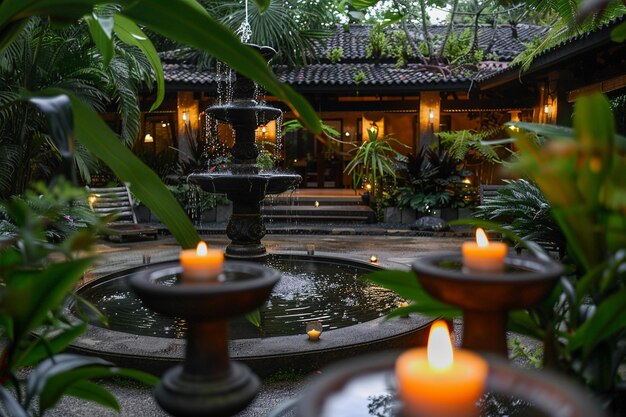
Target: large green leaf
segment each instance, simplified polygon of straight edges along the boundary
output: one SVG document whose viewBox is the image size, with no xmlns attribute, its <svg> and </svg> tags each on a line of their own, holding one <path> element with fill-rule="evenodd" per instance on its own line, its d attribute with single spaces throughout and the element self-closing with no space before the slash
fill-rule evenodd
<svg viewBox="0 0 626 417">
<path fill-rule="evenodd" d="M 574 332 L 569 341 L 568 350 L 571 352 L 582 347 L 586 358 L 598 344 L 617 332 L 626 328 L 626 289 L 622 289 L 605 300 L 599 305 L 591 319 L 587 321 Z"/>
<path fill-rule="evenodd" d="M 0 29 L 0 53 L 4 51 L 22 32 L 27 23 L 26 19 L 18 21 L 6 25 Z"/>
<path fill-rule="evenodd" d="M 374 5 L 378 3 L 381 0 L 351 0 L 350 2 L 352 6 L 358 10 L 365 9 Z"/>
<path fill-rule="evenodd" d="M 39 395 L 39 404 L 41 410 L 45 410 L 55 405 L 63 395 L 69 392 L 74 395 L 78 392 L 71 388 L 82 385 L 86 380 L 93 379 L 117 377 L 123 377 L 132 378 L 149 385 L 155 385 L 159 382 L 158 378 L 140 371 L 133 370 L 114 367 L 98 366 L 87 366 L 57 374 L 49 378 L 46 384 Z"/>
<path fill-rule="evenodd" d="M 3 0 L 0 6 L 0 29 L 12 21 L 18 21 L 33 16 L 49 16 L 55 18 L 61 18 L 65 20 L 77 20 L 85 15 L 90 13 L 95 5 L 104 2 L 101 0 Z"/>
<path fill-rule="evenodd" d="M 125 377 L 132 378 L 150 385 L 155 385 L 159 380 L 155 377 L 144 372 L 114 367 L 105 361 L 94 358 L 86 358 L 75 355 L 56 355 L 63 358 L 53 365 L 48 367 L 44 372 L 39 372 L 36 385 L 34 383 L 35 390 L 28 390 L 29 396 L 34 393 L 38 394 L 40 409 L 43 411 L 55 405 L 62 396 L 70 390 L 71 395 L 77 394 L 77 390 L 71 390 L 71 388 L 79 386 L 85 381 L 96 378 L 117 377 Z M 81 393 L 94 397 L 98 393 L 101 400 L 107 400 L 100 393 L 92 390 L 89 395 L 85 391 Z M 39 370 L 39 366 L 34 372 Z"/>
<path fill-rule="evenodd" d="M 587 206 L 595 208 L 599 202 L 600 190 L 606 175 L 610 172 L 614 149 L 614 134 L 615 124 L 608 99 L 603 94 L 594 94 L 581 97 L 575 103 L 575 115 L 573 119 L 576 138 L 581 149 L 578 166 L 577 181 L 580 191 L 584 195 Z"/>
<path fill-rule="evenodd" d="M 198 233 L 185 212 L 157 175 L 126 147 L 121 142 L 100 117 L 71 93 L 60 90 L 49 90 L 41 93 L 55 94 L 66 93 L 70 98 L 74 114 L 76 138 L 91 152 L 106 163 L 110 167 L 120 180 L 130 184 L 131 191 L 165 224 L 181 246 L 185 248 L 194 248 L 200 239 Z"/>
<path fill-rule="evenodd" d="M 108 66 L 114 54 L 114 45 L 112 36 L 114 24 L 113 16 L 108 15 L 104 16 L 100 16 L 96 14 L 90 15 L 92 16 L 86 15 L 84 18 L 88 26 L 92 38 L 99 51 L 102 53 L 104 64 Z"/>
<path fill-rule="evenodd" d="M 621 43 L 625 41 L 626 39 L 626 23 L 622 23 L 611 31 L 611 38 L 614 42 Z"/>
<path fill-rule="evenodd" d="M 159 107 L 163 100 L 165 95 L 165 85 L 163 69 L 157 51 L 145 33 L 131 20 L 116 13 L 115 18 L 115 33 L 122 41 L 130 45 L 138 47 L 143 53 L 149 61 L 155 73 L 157 84 L 157 94 L 155 102 L 152 105 L 150 111 L 152 111 Z"/>
<path fill-rule="evenodd" d="M 266 10 L 269 6 L 271 2 L 271 0 L 253 0 L 258 6 L 260 10 L 261 11 L 262 11 Z"/>
<path fill-rule="evenodd" d="M 51 354 L 56 354 L 67 348 L 75 339 L 86 331 L 88 326 L 87 322 L 80 322 L 56 332 L 53 336 L 40 337 L 36 339 L 32 347 L 28 351 L 15 365 L 16 368 L 24 366 L 34 365 L 46 358 Z"/>
<path fill-rule="evenodd" d="M 451 317 L 455 317 L 460 315 L 460 310 L 433 298 L 422 288 L 414 273 L 410 271 L 392 270 L 384 270 L 382 271 L 377 271 L 367 275 L 366 279 L 395 292 L 402 297 L 414 301 L 409 306 L 398 310 L 391 315 L 402 315 L 409 311 L 418 312 L 434 316 Z"/>
<path fill-rule="evenodd" d="M 72 396 L 81 399 L 94 402 L 106 407 L 114 410 L 119 413 L 120 409 L 117 399 L 106 389 L 90 381 L 78 381 L 80 382 L 69 386 L 65 391 L 65 395 Z"/>
<path fill-rule="evenodd" d="M 57 375 L 66 373 L 69 371 L 83 367 L 94 367 L 92 366 L 105 367 L 112 366 L 112 363 L 96 357 L 88 357 L 72 354 L 58 354 L 41 362 L 30 374 L 27 379 L 24 404 L 27 406 L 40 394 L 47 384 L 49 379 Z"/>
<path fill-rule="evenodd" d="M 84 258 L 82 259 L 55 263 L 40 271 L 19 271 L 11 274 L 7 283 L 4 311 L 14 319 L 15 339 L 20 339 L 33 331 L 44 322 L 50 310 L 58 308 L 67 295 L 82 276 L 84 272 L 93 262 L 94 258 Z"/>
</svg>

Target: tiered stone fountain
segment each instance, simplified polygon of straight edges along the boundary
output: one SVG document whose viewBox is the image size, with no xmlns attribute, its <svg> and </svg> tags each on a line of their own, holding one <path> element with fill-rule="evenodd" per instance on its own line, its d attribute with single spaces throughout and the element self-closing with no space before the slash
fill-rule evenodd
<svg viewBox="0 0 626 417">
<path fill-rule="evenodd" d="M 206 192 L 226 194 L 228 199 L 233 202 L 233 213 L 229 221 L 226 232 L 231 241 L 225 251 L 227 258 L 247 259 L 265 257 L 266 249 L 260 240 L 265 236 L 266 230 L 260 212 L 260 203 L 268 194 L 279 194 L 299 184 L 302 178 L 297 174 L 261 173 L 256 163 L 259 150 L 255 142 L 255 130 L 259 127 L 279 118 L 282 114 L 281 110 L 261 103 L 254 98 L 257 87 L 254 82 L 237 73 L 233 89 L 233 97 L 231 103 L 211 105 L 205 112 L 220 122 L 230 124 L 235 132 L 235 140 L 232 149 L 232 162 L 228 172 L 190 174 L 188 178 L 189 182 L 197 184 Z M 277 52 L 268 46 L 248 45 L 260 53 L 269 61 Z"/>
</svg>

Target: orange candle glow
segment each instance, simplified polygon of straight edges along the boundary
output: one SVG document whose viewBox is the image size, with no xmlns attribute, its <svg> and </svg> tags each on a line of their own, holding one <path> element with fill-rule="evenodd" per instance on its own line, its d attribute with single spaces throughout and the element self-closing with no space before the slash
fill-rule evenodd
<svg viewBox="0 0 626 417">
<path fill-rule="evenodd" d="M 398 393 L 404 404 L 404 415 L 411 416 L 448 417 L 469 417 L 478 415 L 476 402 L 484 392 L 488 370 L 488 366 L 485 360 L 475 353 L 464 350 L 453 350 L 448 328 L 444 321 L 439 320 L 432 325 L 427 348 L 419 348 L 408 350 L 397 359 L 395 368 L 398 385 Z"/>
<path fill-rule="evenodd" d="M 222 271 L 224 259 L 224 255 L 222 251 L 215 249 L 208 249 L 207 245 L 204 241 L 200 241 L 195 249 L 190 249 L 181 251 L 179 260 L 183 270 L 182 276 L 183 282 L 187 283 L 218 282 L 219 275 Z"/>
<path fill-rule="evenodd" d="M 464 271 L 475 273 L 484 273 L 493 274 L 502 273 L 504 266 L 504 261 L 507 251 L 507 245 L 502 242 L 489 242 L 485 233 L 481 227 L 476 230 L 476 242 L 464 242 L 462 246 L 463 262 Z"/>
<path fill-rule="evenodd" d="M 316 329 L 312 329 L 306 332 L 309 338 L 309 340 L 314 341 L 320 340 L 319 339 L 321 333 L 322 332 Z"/>
</svg>

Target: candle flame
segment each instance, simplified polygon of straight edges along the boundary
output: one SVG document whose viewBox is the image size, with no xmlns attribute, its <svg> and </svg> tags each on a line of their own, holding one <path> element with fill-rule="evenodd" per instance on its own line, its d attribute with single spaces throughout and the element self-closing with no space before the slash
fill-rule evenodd
<svg viewBox="0 0 626 417">
<path fill-rule="evenodd" d="M 427 351 L 428 362 L 431 368 L 438 370 L 445 370 L 451 368 L 453 363 L 453 352 L 451 340 L 447 324 L 441 320 L 437 320 L 431 327 L 428 340 Z"/>
<path fill-rule="evenodd" d="M 487 247 L 489 246 L 489 242 L 485 232 L 482 228 L 477 228 L 476 233 L 476 241 L 478 246 L 482 248 Z"/>
<path fill-rule="evenodd" d="M 207 244 L 203 241 L 200 241 L 197 246 L 196 252 L 198 256 L 207 256 L 208 252 L 208 248 Z"/>
</svg>

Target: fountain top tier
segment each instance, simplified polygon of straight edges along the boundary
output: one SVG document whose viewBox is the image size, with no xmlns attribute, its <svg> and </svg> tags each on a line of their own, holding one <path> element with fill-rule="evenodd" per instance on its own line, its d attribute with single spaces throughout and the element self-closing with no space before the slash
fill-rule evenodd
<svg viewBox="0 0 626 417">
<path fill-rule="evenodd" d="M 260 96 L 258 84 L 240 74 L 229 71 L 225 74 L 221 74 L 220 77 L 227 85 L 227 91 L 232 91 L 232 95 L 227 93 L 220 100 L 219 104 L 212 105 L 206 110 L 208 114 L 212 115 L 221 122 L 231 124 L 235 130 L 252 126 L 256 127 L 267 124 L 270 121 L 278 119 L 282 113 L 280 109 L 261 104 L 257 97 Z M 276 51 L 272 48 L 267 46 L 260 46 L 252 44 L 246 44 L 251 48 L 259 53 L 268 63 L 276 55 Z"/>
</svg>

